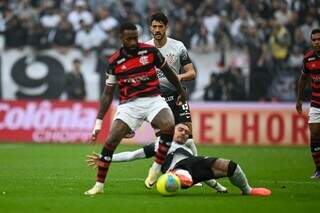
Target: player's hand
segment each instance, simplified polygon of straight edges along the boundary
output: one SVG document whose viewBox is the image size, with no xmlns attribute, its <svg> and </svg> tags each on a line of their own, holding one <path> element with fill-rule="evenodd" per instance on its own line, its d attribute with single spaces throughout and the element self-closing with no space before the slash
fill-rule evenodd
<svg viewBox="0 0 320 213">
<path fill-rule="evenodd" d="M 302 114 L 302 101 L 301 100 L 297 100 L 296 103 L 296 111 L 300 114 Z"/>
<path fill-rule="evenodd" d="M 97 139 L 98 135 L 100 131 L 100 129 L 96 129 L 94 130 L 93 130 L 90 141 L 90 143 L 95 143 Z"/>
<path fill-rule="evenodd" d="M 90 166 L 94 168 L 97 168 L 98 164 L 98 163 L 100 156 L 98 153 L 93 152 L 92 154 L 85 156 L 87 157 L 86 161 L 89 167 Z"/>
<path fill-rule="evenodd" d="M 95 143 L 97 139 L 97 137 L 102 127 L 102 123 L 103 121 L 102 119 L 98 119 L 97 117 L 93 131 L 91 136 L 90 143 Z"/>
<path fill-rule="evenodd" d="M 187 95 L 184 89 L 183 92 L 179 95 L 177 99 L 176 104 L 180 106 L 186 103 L 187 97 Z"/>
</svg>

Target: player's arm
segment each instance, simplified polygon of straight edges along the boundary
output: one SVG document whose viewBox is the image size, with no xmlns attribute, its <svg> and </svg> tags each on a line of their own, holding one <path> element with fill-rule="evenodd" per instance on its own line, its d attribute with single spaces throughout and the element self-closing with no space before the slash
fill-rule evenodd
<svg viewBox="0 0 320 213">
<path fill-rule="evenodd" d="M 109 108 L 112 102 L 113 98 L 113 94 L 116 82 L 116 77 L 113 75 L 108 75 L 106 82 L 106 84 L 100 99 L 100 105 L 96 121 L 94 129 L 92 133 L 91 142 L 95 142 L 100 131 L 102 126 L 103 119 Z"/>
<path fill-rule="evenodd" d="M 192 63 L 190 63 L 183 66 L 184 73 L 179 74 L 178 77 L 180 81 L 187 81 L 194 80 L 196 77 L 196 72 L 194 67 Z"/>
<path fill-rule="evenodd" d="M 133 151 L 127 151 L 114 154 L 112 158 L 112 162 L 124 162 L 133 161 L 138 159 L 142 159 L 146 158 L 146 155 L 143 148 L 138 149 Z"/>
<path fill-rule="evenodd" d="M 133 151 L 121 152 L 113 155 L 112 160 L 112 162 L 123 162 L 134 161 L 134 160 L 146 158 L 146 156 L 143 148 Z M 92 154 L 85 156 L 87 157 L 86 161 L 88 165 L 96 168 L 98 165 L 99 159 L 101 158 L 101 154 L 100 154 L 93 152 Z"/>
<path fill-rule="evenodd" d="M 181 81 L 185 81 L 194 80 L 196 77 L 196 71 L 194 66 L 190 58 L 187 50 L 185 46 L 182 44 L 180 48 L 180 63 L 183 69 L 183 73 L 180 73 L 178 76 L 179 80 Z"/>
<path fill-rule="evenodd" d="M 121 152 L 113 155 L 112 161 L 115 162 L 120 162 L 131 161 L 139 159 L 149 158 L 155 156 L 155 151 L 156 147 L 155 143 L 151 143 L 147 145 L 140 149 L 135 150 L 133 151 Z"/>
<path fill-rule="evenodd" d="M 132 151 L 127 151 L 114 154 L 112 158 L 112 162 L 124 162 L 133 161 L 135 160 L 149 158 L 155 155 L 155 143 L 150 143 L 152 144 L 147 145 L 142 148 Z M 97 167 L 98 162 L 101 157 L 101 155 L 97 153 L 93 152 L 92 154 L 88 155 L 86 161 L 88 165 L 93 167 Z"/>
<path fill-rule="evenodd" d="M 297 90 L 296 106 L 296 110 L 300 115 L 302 112 L 302 95 L 305 88 L 307 84 L 308 80 L 307 69 L 306 71 L 305 67 L 304 67 L 301 73 L 300 77 L 298 81 Z"/>
</svg>

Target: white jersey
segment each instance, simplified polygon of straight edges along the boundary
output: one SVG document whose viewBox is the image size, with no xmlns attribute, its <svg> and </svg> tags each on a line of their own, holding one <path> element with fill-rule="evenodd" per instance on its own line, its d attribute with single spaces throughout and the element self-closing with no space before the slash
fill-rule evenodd
<svg viewBox="0 0 320 213">
<path fill-rule="evenodd" d="M 168 151 L 167 156 L 170 156 L 171 153 L 173 156 L 170 161 L 164 163 L 167 164 L 167 163 L 169 164 L 164 166 L 167 167 L 167 170 L 173 169 L 176 164 L 180 161 L 189 157 L 190 156 L 196 156 L 196 154 L 190 147 L 185 144 L 180 144 L 173 141 Z M 155 148 L 154 151 L 156 154 L 159 144 L 159 138 L 158 138 L 155 144 Z M 180 148 L 186 151 L 184 152 L 186 153 L 175 152 L 175 151 Z"/>
<path fill-rule="evenodd" d="M 186 48 L 182 42 L 168 37 L 166 44 L 162 47 L 157 49 L 161 52 L 161 53 L 166 59 L 167 62 L 176 73 L 176 74 L 180 74 L 180 72 L 184 65 L 191 63 L 188 53 Z M 176 91 L 176 90 L 175 86 L 170 83 L 164 75 L 161 70 L 157 69 L 158 79 L 159 77 L 160 83 L 160 88 L 162 93 L 164 94 Z M 153 39 L 145 43 L 155 46 L 154 41 L 154 39 Z"/>
</svg>

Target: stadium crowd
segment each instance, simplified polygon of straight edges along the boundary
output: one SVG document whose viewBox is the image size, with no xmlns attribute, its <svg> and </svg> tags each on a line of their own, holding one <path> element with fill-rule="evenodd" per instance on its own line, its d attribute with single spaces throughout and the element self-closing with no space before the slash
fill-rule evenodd
<svg viewBox="0 0 320 213">
<path fill-rule="evenodd" d="M 15 48 L 31 47 L 34 53 L 49 48 L 55 48 L 63 53 L 74 47 L 80 48 L 84 56 L 92 51 L 98 51 L 100 60 L 96 69 L 103 74 L 107 65 L 104 57 L 121 45 L 116 32 L 118 24 L 126 20 L 132 21 L 138 26 L 141 41 L 146 41 L 150 39 L 148 24 L 148 18 L 153 13 L 161 10 L 167 14 L 170 19 L 170 36 L 183 42 L 190 51 L 199 54 L 217 53 L 221 56 L 218 62 L 221 70 L 208 70 L 211 74 L 210 82 L 204 89 L 203 99 L 207 101 L 294 101 L 296 81 L 300 73 L 301 65 L 304 52 L 309 48 L 310 34 L 312 29 L 319 27 L 320 14 L 320 2 L 316 0 L 229 0 L 222 1 L 214 0 L 173 0 L 169 1 L 163 0 L 86 0 L 0 0 L 0 50 Z M 247 55 L 248 75 L 244 74 L 242 67 L 229 62 L 226 58 L 228 52 L 235 50 Z"/>
</svg>

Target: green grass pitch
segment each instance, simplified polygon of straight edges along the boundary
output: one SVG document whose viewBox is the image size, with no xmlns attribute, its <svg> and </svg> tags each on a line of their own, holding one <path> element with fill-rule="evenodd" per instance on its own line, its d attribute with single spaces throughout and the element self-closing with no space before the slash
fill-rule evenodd
<svg viewBox="0 0 320 213">
<path fill-rule="evenodd" d="M 305 212 L 318 211 L 320 203 L 320 180 L 309 180 L 314 168 L 308 147 L 242 147 L 220 146 L 199 146 L 200 155 L 217 156 L 234 160 L 240 164 L 246 173 L 251 186 L 263 186 L 271 189 L 273 193 L 271 197 L 257 197 L 241 196 L 239 190 L 230 184 L 227 178 L 218 180 L 230 189 L 228 194 L 217 194 L 210 188 L 206 186 L 200 187 L 194 187 L 188 190 L 181 191 L 174 197 L 164 197 L 157 193 L 155 189 L 148 190 L 144 188 L 143 182 L 152 160 L 142 160 L 126 163 L 113 163 L 108 175 L 104 194 L 93 197 L 84 196 L 83 192 L 91 187 L 95 180 L 95 171 L 85 165 L 85 155 L 93 151 L 99 152 L 101 145 L 38 144 L 0 144 L 0 212 L 107 212 L 137 212 L 141 213 L 158 212 L 164 213 L 171 212 L 193 212 L 197 213 L 204 212 L 253 212 L 257 213 L 266 212 Z M 120 145 L 116 151 L 132 150 L 138 147 L 133 145 Z"/>
</svg>

